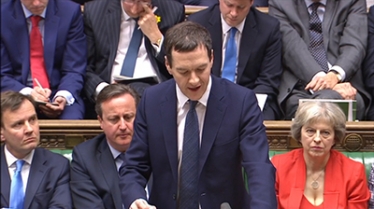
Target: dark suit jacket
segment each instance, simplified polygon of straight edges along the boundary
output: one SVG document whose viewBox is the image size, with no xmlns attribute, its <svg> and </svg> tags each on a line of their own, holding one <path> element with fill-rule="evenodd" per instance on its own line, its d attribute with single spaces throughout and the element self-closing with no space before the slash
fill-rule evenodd
<svg viewBox="0 0 374 209">
<path fill-rule="evenodd" d="M 88 44 L 88 61 L 86 78 L 85 91 L 87 97 L 93 101 L 96 88 L 100 82 L 105 82 L 110 83 L 111 79 L 111 73 L 118 46 L 120 32 L 121 16 L 122 11 L 120 3 L 120 0 L 96 0 L 86 4 L 84 11 L 85 32 L 86 32 Z M 161 17 L 161 21 L 159 24 L 159 29 L 164 35 L 170 27 L 185 20 L 184 6 L 178 2 L 166 0 L 153 0 L 151 4 L 158 7 L 155 14 Z M 171 77 L 164 64 L 164 57 L 165 55 L 163 49 L 157 56 L 154 51 L 153 47 L 149 39 L 145 37 L 145 46 L 151 62 L 156 71 L 158 76 L 161 81 L 167 80 Z"/>
<path fill-rule="evenodd" d="M 369 35 L 368 40 L 367 53 L 366 58 L 364 63 L 363 72 L 364 77 L 366 86 L 368 91 L 372 98 L 374 98 L 374 9 L 373 5 L 370 9 L 368 16 L 368 27 Z M 374 102 L 372 102 L 371 107 L 370 107 L 367 115 L 367 119 L 372 120 L 374 121 Z"/>
<path fill-rule="evenodd" d="M 356 209 L 366 209 L 368 206 L 368 201 L 370 197 L 370 194 L 365 174 L 365 168 L 363 164 L 352 160 L 335 150 L 331 150 L 330 157 L 325 169 L 324 200 L 323 204 L 324 208 L 333 209 L 343 208 Z M 299 209 L 305 186 L 306 176 L 306 167 L 303 155 L 303 149 L 297 149 L 285 154 L 277 155 L 272 158 L 272 162 L 277 170 L 276 188 L 278 201 L 278 209 Z"/>
<path fill-rule="evenodd" d="M 253 7 L 252 7 L 246 18 L 239 49 L 237 73 L 237 84 L 241 85 L 253 90 L 256 93 L 268 94 L 269 98 L 264 108 L 264 114 L 265 120 L 271 120 L 278 119 L 282 116 L 277 101 L 278 91 L 282 71 L 281 64 L 281 35 L 279 31 L 279 20 L 262 13 Z M 221 76 L 222 60 L 222 30 L 221 15 L 218 3 L 217 5 L 191 15 L 187 19 L 199 23 L 208 29 L 212 37 L 213 45 L 214 61 L 211 73 L 217 76 Z M 270 118 L 275 115 L 277 118 Z"/>
<path fill-rule="evenodd" d="M 105 134 L 101 134 L 89 140 L 74 147 L 73 154 L 73 158 L 71 164 L 71 180 L 70 184 L 72 192 L 73 201 L 75 208 L 80 209 L 90 208 L 101 209 L 122 209 L 121 193 L 119 186 L 118 174 L 114 159 L 106 140 Z"/>
<path fill-rule="evenodd" d="M 69 183 L 70 178 L 69 173 L 69 160 L 58 154 L 53 153 L 43 148 L 36 148 L 34 153 L 25 194 L 24 209 L 62 209 L 72 209 L 72 204 Z M 8 170 L 8 165 L 5 158 L 4 149 L 4 145 L 2 145 L 0 154 L 1 160 L 1 191 L 0 208 L 9 207 L 9 202 L 11 181 Z"/>
<path fill-rule="evenodd" d="M 274 186 L 275 170 L 268 158 L 268 145 L 262 115 L 256 101 L 253 91 L 246 89 L 227 80 L 212 76 L 212 85 L 206 111 L 199 158 L 199 187 L 198 191 L 201 208 L 219 208 L 223 202 L 229 203 L 231 208 L 240 209 L 249 208 L 276 209 L 276 202 Z M 168 209 L 177 208 L 178 174 L 177 129 L 177 109 L 176 86 L 175 80 L 171 79 L 158 85 L 148 88 L 145 92 L 139 105 L 134 125 L 134 136 L 130 147 L 126 153 L 125 167 L 120 171 L 120 184 L 124 206 L 128 208 L 133 201 L 139 198 L 147 199 L 144 189 L 151 172 L 153 177 L 153 184 L 150 194 L 149 203 L 154 204 L 157 208 Z M 246 192 L 242 172 L 242 166 L 248 175 L 249 194 Z"/>
<path fill-rule="evenodd" d="M 83 118 L 84 112 L 84 105 L 80 95 L 83 85 L 86 66 L 86 40 L 83 28 L 83 21 L 79 5 L 70 1 L 62 0 L 49 0 L 46 12 L 44 34 L 44 59 L 52 93 L 52 98 L 56 92 L 60 90 L 66 90 L 70 92 L 76 100 L 73 106 L 67 106 L 61 117 L 68 119 Z M 26 87 L 28 76 L 30 72 L 30 61 L 29 34 L 26 19 L 19 0 L 4 0 L 1 7 L 1 91 L 11 90 L 18 91 Z"/>
<path fill-rule="evenodd" d="M 324 45 L 326 52 L 328 61 L 333 65 L 337 65 L 343 68 L 346 74 L 345 81 L 350 82 L 352 86 L 356 88 L 364 100 L 366 108 L 370 103 L 370 96 L 364 88 L 362 74 L 360 66 L 364 58 L 367 41 L 367 24 L 366 5 L 365 0 L 342 0 L 340 1 L 327 1 L 326 9 L 322 26 L 322 31 L 324 31 Z M 321 71 L 321 68 L 315 60 L 308 49 L 309 43 L 309 14 L 304 0 L 269 0 L 269 14 L 279 19 L 281 24 L 280 29 L 283 35 L 283 62 L 284 70 L 282 76 L 279 97 L 278 96 L 279 103 L 285 101 L 299 80 L 304 84 L 309 83 L 315 74 Z"/>
</svg>

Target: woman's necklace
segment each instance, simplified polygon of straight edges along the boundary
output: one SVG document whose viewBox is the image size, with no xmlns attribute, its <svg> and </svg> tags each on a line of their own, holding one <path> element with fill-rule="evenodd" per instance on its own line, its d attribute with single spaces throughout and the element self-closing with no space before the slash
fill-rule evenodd
<svg viewBox="0 0 374 209">
<path fill-rule="evenodd" d="M 321 172 L 316 179 L 311 179 L 313 180 L 311 184 L 312 188 L 315 190 L 317 190 L 319 188 L 319 184 L 318 180 L 323 172 Z"/>
</svg>

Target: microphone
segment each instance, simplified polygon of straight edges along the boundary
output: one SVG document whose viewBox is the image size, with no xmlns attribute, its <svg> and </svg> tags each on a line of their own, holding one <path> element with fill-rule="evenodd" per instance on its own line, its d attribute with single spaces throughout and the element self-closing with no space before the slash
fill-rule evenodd
<svg viewBox="0 0 374 209">
<path fill-rule="evenodd" d="M 231 209 L 230 205 L 226 202 L 225 202 L 221 204 L 220 209 Z"/>
</svg>

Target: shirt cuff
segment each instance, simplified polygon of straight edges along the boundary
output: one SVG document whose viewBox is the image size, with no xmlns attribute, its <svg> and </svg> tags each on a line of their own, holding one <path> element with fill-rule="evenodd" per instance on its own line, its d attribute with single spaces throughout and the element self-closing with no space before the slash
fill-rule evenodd
<svg viewBox="0 0 374 209">
<path fill-rule="evenodd" d="M 31 95 L 31 93 L 33 90 L 33 88 L 28 87 L 24 87 L 26 88 L 21 89 L 19 93 L 23 94 L 24 95 Z"/>
<path fill-rule="evenodd" d="M 65 98 L 66 100 L 66 105 L 69 106 L 74 104 L 75 100 L 75 99 L 69 91 L 65 90 L 61 90 L 57 92 L 53 98 L 52 102 L 53 101 L 54 101 L 56 97 L 61 96 Z"/>
<path fill-rule="evenodd" d="M 320 76 L 324 76 L 327 74 L 325 72 L 321 71 L 319 72 L 313 76 L 312 80 L 313 80 L 317 77 Z"/>
<path fill-rule="evenodd" d="M 164 38 L 164 36 L 161 37 L 160 46 L 156 45 L 157 44 L 152 44 L 152 45 L 156 52 L 156 57 L 160 52 L 163 44 Z"/>
<path fill-rule="evenodd" d="M 329 71 L 334 71 L 338 73 L 339 73 L 339 74 L 341 77 L 342 78 L 340 82 L 343 82 L 345 79 L 346 75 L 345 71 L 339 66 L 335 65 L 331 67 Z"/>
<path fill-rule="evenodd" d="M 102 89 L 109 85 L 109 84 L 105 82 L 101 82 L 96 88 L 95 95 L 95 100 L 97 96 L 102 90 Z"/>
</svg>

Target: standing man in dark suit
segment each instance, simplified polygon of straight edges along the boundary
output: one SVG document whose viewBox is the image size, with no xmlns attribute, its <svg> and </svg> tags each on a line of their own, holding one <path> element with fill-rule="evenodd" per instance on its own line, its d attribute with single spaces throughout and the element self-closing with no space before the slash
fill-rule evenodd
<svg viewBox="0 0 374 209">
<path fill-rule="evenodd" d="M 372 98 L 374 98 L 374 6 L 372 6 L 369 11 L 368 16 L 368 31 L 369 33 L 367 51 L 366 58 L 364 63 L 363 72 L 365 83 L 365 85 L 368 91 Z M 369 108 L 366 119 L 369 120 L 374 121 L 374 102 L 372 102 L 370 107 Z"/>
<path fill-rule="evenodd" d="M 72 209 L 72 204 L 69 183 L 69 160 L 60 155 L 54 153 L 42 148 L 37 148 L 40 138 L 38 119 L 34 106 L 32 97 L 16 92 L 9 91 L 1 93 L 1 138 L 4 143 L 1 147 L 0 153 L 1 161 L 1 191 L 0 208 L 28 209 L 34 209 L 57 208 Z"/>
<path fill-rule="evenodd" d="M 97 113 L 97 117 L 104 132 L 96 137 L 74 147 L 71 168 L 71 187 L 74 207 L 79 209 L 82 208 L 122 209 L 121 193 L 119 186 L 118 170 L 123 162 L 124 153 L 128 148 L 131 142 L 133 135 L 133 123 L 136 113 L 136 109 L 138 102 L 138 96 L 133 89 L 126 85 L 120 84 L 110 84 L 103 89 L 98 95 L 95 108 Z"/>
<path fill-rule="evenodd" d="M 267 94 L 267 99 L 263 110 L 264 120 L 271 120 L 280 119 L 282 114 L 277 101 L 278 91 L 282 71 L 281 62 L 281 35 L 279 31 L 279 21 L 272 17 L 259 11 L 253 7 L 254 0 L 220 0 L 219 3 L 207 9 L 191 15 L 187 18 L 204 26 L 211 34 L 213 42 L 214 61 L 212 69 L 212 74 L 226 78 L 238 84 L 253 90 L 257 94 Z M 237 32 L 232 36 L 235 40 L 235 48 L 234 52 L 230 52 L 230 44 L 232 29 Z M 226 67 L 229 59 L 235 53 L 233 66 Z M 226 76 L 228 71 L 233 71 L 231 76 Z"/>
<path fill-rule="evenodd" d="M 169 28 L 185 19 L 184 6 L 177 2 L 170 0 L 97 0 L 86 4 L 84 9 L 85 31 L 87 35 L 88 45 L 88 62 L 86 78 L 85 91 L 86 95 L 93 105 L 95 98 L 102 89 L 107 85 L 114 82 L 119 82 L 130 84 L 137 92 L 141 96 L 145 88 L 149 86 L 166 80 L 170 78 L 165 67 L 164 60 L 164 53 L 162 48 L 163 40 L 163 35 Z M 140 36 L 138 44 L 132 48 L 131 42 L 133 38 Z M 133 71 L 127 75 L 125 72 L 125 67 Z M 128 61 L 131 55 L 132 61 Z"/>
<path fill-rule="evenodd" d="M 83 85 L 86 66 L 86 38 L 84 33 L 83 20 L 79 5 L 70 1 L 60 0 L 3 0 L 1 4 L 1 66 L 0 70 L 1 78 L 1 91 L 13 90 L 26 95 L 31 95 L 34 99 L 48 103 L 45 105 L 39 105 L 38 116 L 44 118 L 77 119 L 82 119 L 84 116 L 84 105 L 80 95 Z"/>
<path fill-rule="evenodd" d="M 343 0 L 339 1 L 331 0 L 269 0 L 269 14 L 279 19 L 281 25 L 280 29 L 282 33 L 283 47 L 283 65 L 284 69 L 281 80 L 280 93 L 278 99 L 285 112 L 286 119 L 292 119 L 296 111 L 300 99 L 350 99 L 357 100 L 357 119 L 362 120 L 370 103 L 370 97 L 364 88 L 361 67 L 362 62 L 365 56 L 365 52 L 367 43 L 367 25 L 366 0 Z"/>
<path fill-rule="evenodd" d="M 235 84 L 225 79 L 218 78 L 210 73 L 213 62 L 212 41 L 208 31 L 198 24 L 188 21 L 176 25 L 167 32 L 165 39 L 166 63 L 169 72 L 174 78 L 155 86 L 148 88 L 144 93 L 140 103 L 134 125 L 134 138 L 126 153 L 124 166 L 120 170 L 120 183 L 122 194 L 122 198 L 125 208 L 142 209 L 150 207 L 148 203 L 162 209 L 180 208 L 195 209 L 219 208 L 223 206 L 238 209 L 250 208 L 273 209 L 277 207 L 275 192 L 275 170 L 269 160 L 268 151 L 268 144 L 262 115 L 253 91 Z M 153 184 L 147 204 L 144 188 L 151 172 L 153 177 Z M 247 175 L 243 178 L 242 167 Z M 249 191 L 245 191 L 248 182 Z"/>
</svg>

